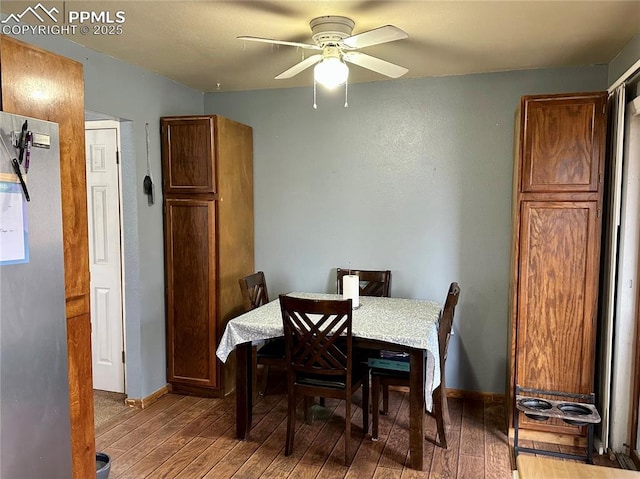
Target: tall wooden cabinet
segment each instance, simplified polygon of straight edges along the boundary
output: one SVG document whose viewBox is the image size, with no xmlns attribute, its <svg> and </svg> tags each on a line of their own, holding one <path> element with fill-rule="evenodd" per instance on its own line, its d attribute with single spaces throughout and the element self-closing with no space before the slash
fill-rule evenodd
<svg viewBox="0 0 640 479">
<path fill-rule="evenodd" d="M 83 67 L 80 63 L 0 34 L 0 109 L 6 112 L 56 122 L 59 126 L 60 154 L 60 167 L 62 187 L 62 218 L 64 254 L 67 342 L 72 450 L 72 473 L 74 479 L 95 477 L 95 442 L 92 373 L 89 257 L 85 175 L 84 98 L 84 86 Z"/>
<path fill-rule="evenodd" d="M 232 388 L 233 374 L 229 367 L 223 368 L 214 353 L 227 321 L 244 311 L 238 279 L 254 271 L 252 131 L 250 127 L 216 115 L 202 116 L 162 117 L 161 123 L 163 175 L 167 343 L 167 379 L 173 391 L 213 397 L 221 396 Z"/>
<path fill-rule="evenodd" d="M 509 406 L 513 408 L 515 384 L 529 388 L 588 394 L 594 391 L 594 374 L 597 306 L 606 140 L 606 92 L 543 96 L 526 96 L 521 99 L 518 130 L 519 136 L 514 174 L 511 290 L 510 295 L 510 331 Z M 574 435 L 581 431 L 559 420 L 536 421 L 522 415 L 519 420 L 520 428 Z"/>
</svg>

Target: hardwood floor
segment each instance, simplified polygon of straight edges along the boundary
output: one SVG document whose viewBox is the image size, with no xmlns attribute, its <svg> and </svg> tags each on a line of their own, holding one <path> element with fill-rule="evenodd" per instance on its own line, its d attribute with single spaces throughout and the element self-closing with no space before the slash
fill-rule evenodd
<svg viewBox="0 0 640 479">
<path fill-rule="evenodd" d="M 426 441 L 424 456 L 425 471 L 416 471 L 407 467 L 409 456 L 408 430 L 409 420 L 409 400 L 407 392 L 391 391 L 388 416 L 380 416 L 379 441 L 375 442 L 362 434 L 360 404 L 352 408 L 352 449 L 354 456 L 350 467 L 344 467 L 344 402 L 327 399 L 325 407 L 313 406 L 315 420 L 309 424 L 304 423 L 299 403 L 293 455 L 284 457 L 286 426 L 286 403 L 284 376 L 271 371 L 268 396 L 257 398 L 254 408 L 253 425 L 248 442 L 235 439 L 235 395 L 217 399 L 168 394 L 144 410 L 128 408 L 96 428 L 96 450 L 109 454 L 111 458 L 110 479 L 169 478 L 192 479 L 202 478 L 213 479 L 287 478 L 348 479 L 374 478 L 379 479 L 441 479 L 511 479 L 515 466 L 505 431 L 505 406 L 502 402 L 449 398 L 451 426 L 448 430 L 448 449 L 444 450 L 433 443 L 436 433 L 436 421 L 428 415 L 425 423 Z M 520 440 L 522 446 L 583 454 L 571 447 Z M 618 468 L 617 463 L 597 454 L 593 460 L 598 464 Z M 360 402 L 359 392 L 353 401 Z"/>
<path fill-rule="evenodd" d="M 407 467 L 409 446 L 408 437 L 409 402 L 407 393 L 391 391 L 389 416 L 380 416 L 380 438 L 376 443 L 363 436 L 361 428 L 361 409 L 354 406 L 352 420 L 353 462 L 348 468 L 343 465 L 344 430 L 344 402 L 327 399 L 325 408 L 313 407 L 318 416 L 310 425 L 302 421 L 302 404 L 299 409 L 293 455 L 284 457 L 286 418 L 286 395 L 270 394 L 257 400 L 254 410 L 254 423 L 248 442 L 235 439 L 235 399 L 233 395 L 223 399 L 211 399 L 168 394 L 144 410 L 130 409 L 99 427 L 96 436 L 96 448 L 109 454 L 111 458 L 110 478 L 265 478 L 407 478 L 510 479 L 512 467 L 509 447 L 504 430 L 504 404 L 470 400 L 450 399 L 451 427 L 448 432 L 449 448 L 444 450 L 433 444 L 436 428 L 435 420 L 428 416 L 426 424 L 425 471 L 416 471 Z"/>
</svg>

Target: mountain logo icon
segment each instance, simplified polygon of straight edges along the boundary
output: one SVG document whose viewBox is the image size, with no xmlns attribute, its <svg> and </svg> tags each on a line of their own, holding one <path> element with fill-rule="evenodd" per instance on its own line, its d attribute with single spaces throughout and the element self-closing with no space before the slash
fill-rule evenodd
<svg viewBox="0 0 640 479">
<path fill-rule="evenodd" d="M 29 13 L 32 15 L 42 23 L 46 22 L 46 17 L 48 17 L 52 20 L 57 23 L 57 18 L 53 15 L 59 13 L 59 10 L 55 7 L 53 7 L 49 10 L 39 3 L 34 7 L 27 7 L 22 13 L 18 14 L 11 14 L 5 19 L 0 22 L 0 23 L 5 24 L 12 20 L 16 23 L 19 23 L 23 18 L 23 17 Z"/>
</svg>

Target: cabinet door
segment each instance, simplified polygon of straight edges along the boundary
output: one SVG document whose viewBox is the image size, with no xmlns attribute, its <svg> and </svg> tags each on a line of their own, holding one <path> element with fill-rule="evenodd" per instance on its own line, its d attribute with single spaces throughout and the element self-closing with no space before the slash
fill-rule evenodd
<svg viewBox="0 0 640 479">
<path fill-rule="evenodd" d="M 601 160 L 605 147 L 606 97 L 602 94 L 582 95 L 573 96 L 531 97 L 523 97 L 523 136 L 521 144 L 523 149 L 522 192 L 594 192 L 598 191 L 603 166 Z"/>
<path fill-rule="evenodd" d="M 190 194 L 195 193 L 216 193 L 214 149 L 214 117 L 163 117 L 161 121 L 162 137 L 163 189 L 164 193 Z"/>
<path fill-rule="evenodd" d="M 517 382 L 524 387 L 587 394 L 592 392 L 593 388 L 596 300 L 598 268 L 597 202 L 545 202 L 523 201 L 521 215 L 521 253 L 519 263 L 517 346 Z"/>
<path fill-rule="evenodd" d="M 194 386 L 220 387 L 219 373 L 215 355 L 217 337 L 216 320 L 215 202 L 212 200 L 201 200 L 169 199 L 165 202 L 165 237 L 167 305 L 167 341 L 168 381 Z"/>
</svg>

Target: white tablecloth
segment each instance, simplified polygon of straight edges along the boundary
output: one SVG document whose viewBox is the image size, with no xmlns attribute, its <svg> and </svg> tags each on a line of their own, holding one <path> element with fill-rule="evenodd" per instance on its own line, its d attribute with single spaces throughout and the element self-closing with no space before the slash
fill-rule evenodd
<svg viewBox="0 0 640 479">
<path fill-rule="evenodd" d="M 440 383 L 440 374 L 437 333 L 437 324 L 442 304 L 433 301 L 396 298 L 388 298 L 360 296 L 360 307 L 354 310 L 352 322 L 352 333 L 354 337 L 383 341 L 426 350 L 427 359 L 425 392 L 434 390 Z M 221 361 L 225 362 L 229 354 L 239 344 L 275 338 L 284 335 L 279 300 L 277 299 L 265 305 L 248 312 L 229 321 L 217 349 L 216 355 Z M 288 295 L 299 297 L 317 299 L 342 299 L 342 295 L 314 293 L 303 293 L 295 292 Z M 431 411 L 431 394 L 425 394 L 427 409 Z M 429 374 L 432 367 L 434 374 Z"/>
</svg>

